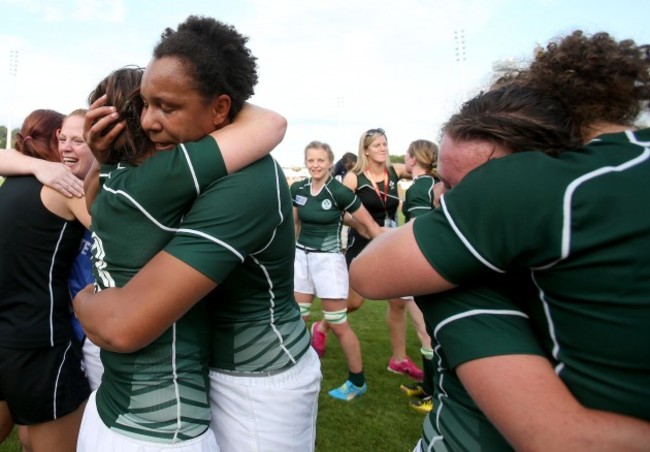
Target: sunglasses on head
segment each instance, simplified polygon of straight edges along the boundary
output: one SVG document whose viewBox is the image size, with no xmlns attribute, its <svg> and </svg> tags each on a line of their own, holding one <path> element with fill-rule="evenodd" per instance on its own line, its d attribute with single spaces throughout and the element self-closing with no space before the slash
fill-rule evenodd
<svg viewBox="0 0 650 452">
<path fill-rule="evenodd" d="M 371 136 L 376 134 L 380 134 L 385 135 L 385 133 L 384 129 L 380 128 L 373 128 L 375 129 L 370 129 L 366 132 L 366 136 Z"/>
</svg>

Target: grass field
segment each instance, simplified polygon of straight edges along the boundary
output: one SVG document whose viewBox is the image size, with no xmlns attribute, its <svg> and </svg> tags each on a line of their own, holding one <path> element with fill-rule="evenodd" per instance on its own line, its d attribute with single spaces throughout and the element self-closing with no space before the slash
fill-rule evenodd
<svg viewBox="0 0 650 452">
<path fill-rule="evenodd" d="M 359 398 L 348 402 L 339 401 L 329 397 L 327 391 L 343 383 L 347 375 L 347 367 L 340 348 L 334 336 L 330 332 L 327 351 L 321 360 L 323 376 L 322 388 L 319 400 L 318 428 L 316 450 L 320 452 L 393 451 L 412 451 L 420 436 L 423 416 L 411 409 L 408 405 L 409 400 L 399 389 L 400 384 L 413 382 L 410 378 L 388 372 L 386 368 L 390 357 L 390 344 L 387 327 L 385 322 L 386 302 L 367 301 L 361 309 L 349 316 L 350 322 L 361 343 L 365 374 L 368 382 L 368 392 Z M 407 342 L 409 356 L 420 366 L 421 359 L 419 342 L 409 321 Z M 312 318 L 320 319 L 321 315 L 315 303 L 312 309 Z"/>
<path fill-rule="evenodd" d="M 403 452 L 412 451 L 420 435 L 423 416 L 409 408 L 407 399 L 399 389 L 400 384 L 412 382 L 410 378 L 390 373 L 386 369 L 390 353 L 390 343 L 385 320 L 386 302 L 368 301 L 360 310 L 349 316 L 350 321 L 361 342 L 365 372 L 369 388 L 366 394 L 350 402 L 345 402 L 329 398 L 327 391 L 343 383 L 347 376 L 347 368 L 341 351 L 335 337 L 330 332 L 327 351 L 321 360 L 323 376 L 322 388 L 319 400 L 318 428 L 316 452 L 353 452 L 370 451 Z M 407 344 L 410 357 L 420 366 L 419 343 L 409 320 Z M 21 449 L 15 433 L 0 446 L 0 452 L 19 452 Z M 312 307 L 312 319 L 320 320 L 322 316 L 318 301 Z"/>
</svg>

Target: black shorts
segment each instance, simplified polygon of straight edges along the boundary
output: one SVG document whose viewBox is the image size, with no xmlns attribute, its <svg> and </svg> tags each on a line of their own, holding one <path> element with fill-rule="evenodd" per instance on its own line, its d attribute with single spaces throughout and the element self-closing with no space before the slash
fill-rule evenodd
<svg viewBox="0 0 650 452">
<path fill-rule="evenodd" d="M 349 269 L 351 263 L 353 259 L 357 257 L 360 252 L 366 247 L 369 242 L 369 240 L 361 236 L 354 231 L 354 229 L 350 229 L 348 237 L 348 247 L 345 253 L 346 259 L 346 263 Z"/>
<path fill-rule="evenodd" d="M 75 339 L 69 342 L 39 349 L 10 349 L 0 347 L 0 400 L 5 400 L 15 423 L 21 425 L 33 425 L 57 419 L 74 411 L 89 398 L 90 388 L 83 367 L 83 362 L 80 344 Z"/>
</svg>

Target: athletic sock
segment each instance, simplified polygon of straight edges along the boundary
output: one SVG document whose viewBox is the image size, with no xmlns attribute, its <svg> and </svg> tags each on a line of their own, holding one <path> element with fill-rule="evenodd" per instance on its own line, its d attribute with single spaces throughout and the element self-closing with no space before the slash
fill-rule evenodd
<svg viewBox="0 0 650 452">
<path fill-rule="evenodd" d="M 348 380 L 356 386 L 359 387 L 363 386 L 365 383 L 365 377 L 363 371 L 359 373 L 354 373 L 349 371 L 348 376 Z"/>
<path fill-rule="evenodd" d="M 422 386 L 424 391 L 429 395 L 433 395 L 433 384 L 434 372 L 433 353 L 432 349 L 422 348 L 421 351 L 422 355 L 423 371 L 423 377 Z"/>
</svg>

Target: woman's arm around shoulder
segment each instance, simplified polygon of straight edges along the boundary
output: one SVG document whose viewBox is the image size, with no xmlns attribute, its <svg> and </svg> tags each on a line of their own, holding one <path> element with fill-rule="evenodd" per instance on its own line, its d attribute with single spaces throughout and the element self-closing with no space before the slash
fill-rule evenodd
<svg viewBox="0 0 650 452">
<path fill-rule="evenodd" d="M 217 141 L 229 174 L 234 172 L 252 163 L 269 154 L 283 139 L 286 132 L 287 122 L 283 116 L 270 110 L 246 102 L 232 123 L 209 134 Z"/>
<path fill-rule="evenodd" d="M 104 349 L 122 353 L 134 352 L 147 345 L 157 338 L 174 322 L 184 315 L 193 305 L 204 297 L 218 285 L 200 272 L 165 251 L 161 251 L 138 272 L 123 288 L 108 288 L 96 293 L 89 289 L 80 291 L 73 301 L 75 313 L 91 341 Z"/>
<path fill-rule="evenodd" d="M 401 163 L 393 163 L 392 165 L 395 171 L 398 178 L 399 179 L 412 179 L 412 177 L 410 173 L 406 171 L 406 169 L 405 164 Z"/>
<path fill-rule="evenodd" d="M 377 224 L 364 206 L 362 204 L 360 208 L 350 214 L 354 221 L 350 222 L 350 226 L 354 228 L 358 232 L 365 238 L 372 239 L 376 237 L 385 230 Z"/>
<path fill-rule="evenodd" d="M 408 295 L 423 295 L 451 289 L 455 286 L 438 273 L 429 263 L 417 244 L 413 231 L 413 221 L 402 226 L 385 231 L 370 242 L 364 249 L 352 262 L 350 266 L 350 285 L 357 292 L 367 298 L 379 300 L 395 298 Z"/>
<path fill-rule="evenodd" d="M 67 197 L 75 196 L 79 197 L 84 195 L 83 185 L 83 181 L 76 177 L 67 166 L 62 163 L 52 162 L 24 155 L 13 149 L 0 151 L 0 175 L 6 176 L 29 175 L 33 175 L 43 184 L 56 190 Z"/>
<path fill-rule="evenodd" d="M 357 174 L 351 171 L 347 172 L 343 179 L 342 183 L 347 187 L 355 193 L 358 187 L 358 178 Z"/>
</svg>

